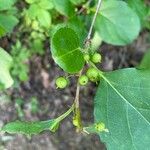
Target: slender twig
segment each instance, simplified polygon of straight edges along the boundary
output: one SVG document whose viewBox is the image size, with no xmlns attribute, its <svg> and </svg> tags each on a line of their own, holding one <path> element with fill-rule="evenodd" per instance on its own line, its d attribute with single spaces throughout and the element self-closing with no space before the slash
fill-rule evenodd
<svg viewBox="0 0 150 150">
<path fill-rule="evenodd" d="M 77 83 L 76 93 L 75 98 L 75 107 L 78 108 L 79 108 L 79 97 L 80 89 L 80 85 L 81 84 Z M 79 73 L 79 77 L 80 77 L 82 73 L 82 69 Z"/>
<path fill-rule="evenodd" d="M 86 44 L 89 42 L 88 41 L 92 40 L 91 39 L 91 36 L 93 27 L 96 20 L 96 18 L 98 14 L 101 4 L 102 0 L 99 0 L 97 6 L 96 11 L 93 18 L 89 31 L 87 37 L 85 41 L 85 45 L 90 46 Z M 79 96 L 80 86 L 78 82 L 77 85 L 75 100 L 75 107 L 79 108 Z M 79 78 L 80 77 L 82 73 L 82 69 L 79 74 Z M 91 0 L 90 0 L 86 3 L 89 4 L 90 4 Z"/>
<path fill-rule="evenodd" d="M 80 85 L 81 84 L 77 83 L 76 93 L 74 103 L 75 107 L 74 108 L 74 116 L 77 122 L 78 122 L 77 125 L 77 129 L 82 130 L 82 125 L 80 113 L 79 97 L 80 89 Z M 87 37 L 85 41 L 85 47 L 89 47 L 90 45 L 91 36 L 93 27 L 97 16 L 101 5 L 102 0 L 99 0 L 97 6 L 96 11 L 93 18 L 89 31 Z M 79 78 L 82 74 L 82 69 L 79 73 Z M 88 3 L 88 5 L 91 1 L 92 0 L 89 0 Z"/>
<path fill-rule="evenodd" d="M 74 114 L 73 121 L 74 119 L 73 123 L 76 123 L 74 125 L 76 126 L 77 130 L 77 131 L 81 131 L 82 130 L 82 126 L 81 115 L 79 101 L 80 87 L 80 85 L 78 81 L 77 83 L 76 94 L 74 102 Z M 82 69 L 79 73 L 79 78 L 82 74 Z"/>
<path fill-rule="evenodd" d="M 92 1 L 93 0 L 88 0 L 84 6 L 83 4 L 83 7 L 79 10 L 77 14 L 79 15 L 85 10 L 85 6 L 88 6 Z"/>
<path fill-rule="evenodd" d="M 61 121 L 68 116 L 74 109 L 74 104 L 73 104 L 68 111 L 67 111 L 63 114 L 57 118 L 55 119 L 59 122 Z"/>
<path fill-rule="evenodd" d="M 92 32 L 96 19 L 97 16 L 102 2 L 102 0 L 99 0 L 97 6 L 96 11 L 93 18 L 89 31 L 87 37 L 85 41 L 85 47 L 88 47 L 90 45 L 91 41 L 91 36 Z"/>
</svg>

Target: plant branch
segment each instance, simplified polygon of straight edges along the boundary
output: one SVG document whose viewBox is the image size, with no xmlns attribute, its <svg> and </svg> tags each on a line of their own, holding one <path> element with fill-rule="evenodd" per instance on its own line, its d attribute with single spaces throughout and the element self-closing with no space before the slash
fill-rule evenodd
<svg viewBox="0 0 150 150">
<path fill-rule="evenodd" d="M 75 98 L 75 107 L 78 108 L 79 108 L 79 95 L 80 89 L 80 85 L 81 84 L 77 83 L 76 93 Z M 82 69 L 79 73 L 79 77 L 80 77 L 82 73 Z"/>
<path fill-rule="evenodd" d="M 77 14 L 79 15 L 80 14 L 84 11 L 87 6 L 88 8 L 88 6 L 92 1 L 93 0 L 88 0 L 84 6 L 83 4 L 83 7 L 79 10 Z"/>
<path fill-rule="evenodd" d="M 74 105 L 74 109 L 73 124 L 77 127 L 77 131 L 81 131 L 82 129 L 81 112 L 80 114 L 79 96 L 80 90 L 80 86 L 79 82 L 77 82 L 76 95 L 75 96 Z M 79 78 L 82 74 L 82 69 L 79 73 Z"/>
<path fill-rule="evenodd" d="M 102 0 L 98 0 L 98 2 L 95 14 L 94 15 L 90 28 L 86 39 L 85 42 L 85 47 L 88 47 L 90 45 L 91 41 L 91 36 L 92 32 L 96 19 L 97 16 L 102 2 Z"/>
<path fill-rule="evenodd" d="M 63 114 L 57 118 L 55 119 L 58 120 L 58 122 L 59 122 L 66 118 L 74 109 L 74 104 L 73 104 L 68 111 L 67 111 Z"/>
<path fill-rule="evenodd" d="M 80 85 L 77 81 L 76 96 L 75 94 L 74 107 L 74 112 L 73 123 L 77 128 L 77 129 L 81 130 L 83 129 L 82 124 L 80 112 L 79 97 L 80 89 Z M 85 47 L 88 47 L 90 43 L 92 31 L 94 24 L 100 8 L 102 0 L 99 0 L 98 3 L 95 14 L 94 15 L 91 25 L 89 30 L 88 35 L 85 41 Z M 79 73 L 79 78 L 82 74 L 83 68 Z M 92 1 L 90 0 L 86 3 L 88 4 Z"/>
</svg>

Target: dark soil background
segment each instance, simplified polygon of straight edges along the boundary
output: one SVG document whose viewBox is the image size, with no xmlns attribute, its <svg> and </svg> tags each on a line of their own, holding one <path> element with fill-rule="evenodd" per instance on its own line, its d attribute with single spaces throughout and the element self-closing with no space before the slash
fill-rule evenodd
<svg viewBox="0 0 150 150">
<path fill-rule="evenodd" d="M 22 83 L 19 89 L 11 89 L 8 91 L 0 93 L 0 127 L 7 122 L 19 119 L 16 111 L 15 100 L 16 98 L 20 98 L 24 99 L 23 111 L 25 112 L 25 120 L 44 120 L 57 117 L 68 109 L 71 105 L 73 101 L 75 94 L 76 82 L 73 78 L 69 87 L 64 90 L 56 90 L 54 81 L 57 76 L 64 75 L 63 71 L 55 64 L 51 57 L 49 46 L 47 44 L 47 48 L 43 57 L 37 56 L 33 56 L 29 62 L 30 70 L 30 78 L 28 82 Z M 64 120 L 59 129 L 56 133 L 45 132 L 39 135 L 31 137 L 33 139 L 29 139 L 21 135 L 17 135 L 13 136 L 8 134 L 0 134 L 0 150 L 106 150 L 105 146 L 99 141 L 99 137 L 96 135 L 89 135 L 78 133 L 76 133 L 75 129 L 72 125 L 71 116 Z M 139 64 L 142 58 L 144 53 L 150 48 L 150 35 L 147 31 L 143 31 L 140 35 L 138 39 L 128 46 L 123 47 L 119 47 L 113 46 L 103 43 L 100 49 L 101 53 L 103 57 L 103 62 L 101 66 L 100 66 L 102 70 L 108 71 L 122 68 L 131 67 L 135 66 Z M 82 120 L 85 125 L 89 124 L 93 122 L 93 100 L 96 90 L 97 85 L 91 83 L 87 86 L 81 88 L 80 97 L 80 102 L 82 113 Z M 34 96 L 37 97 L 39 104 L 39 110 L 36 114 L 32 114 L 28 107 L 29 99 Z M 0 44 L 3 48 L 7 48 L 11 43 L 10 39 L 6 37 L 0 40 Z"/>
</svg>

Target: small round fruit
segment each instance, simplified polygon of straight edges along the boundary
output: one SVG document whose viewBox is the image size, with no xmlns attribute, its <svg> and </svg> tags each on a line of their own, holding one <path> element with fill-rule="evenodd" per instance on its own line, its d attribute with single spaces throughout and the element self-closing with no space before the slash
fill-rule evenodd
<svg viewBox="0 0 150 150">
<path fill-rule="evenodd" d="M 78 82 L 79 80 L 79 84 L 84 86 L 85 85 L 88 83 L 88 77 L 86 75 L 82 75 L 81 77 L 80 75 Z"/>
<path fill-rule="evenodd" d="M 56 82 L 56 87 L 59 88 L 63 89 L 64 88 L 68 85 L 68 82 L 66 78 L 62 77 L 59 77 L 57 78 L 55 84 Z"/>
<path fill-rule="evenodd" d="M 89 68 L 86 73 L 87 77 L 93 82 L 94 82 L 98 81 L 99 77 L 99 73 L 97 69 L 93 68 Z"/>
<path fill-rule="evenodd" d="M 90 59 L 90 58 L 89 54 L 84 54 L 84 59 L 85 61 L 89 61 Z"/>
<path fill-rule="evenodd" d="M 92 57 L 91 59 L 93 63 L 100 63 L 101 61 L 101 55 L 99 53 L 95 53 Z"/>
</svg>

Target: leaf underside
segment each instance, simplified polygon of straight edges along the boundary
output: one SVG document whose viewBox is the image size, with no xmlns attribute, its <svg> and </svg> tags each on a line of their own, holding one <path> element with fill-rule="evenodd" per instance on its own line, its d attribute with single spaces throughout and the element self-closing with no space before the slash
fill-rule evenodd
<svg viewBox="0 0 150 150">
<path fill-rule="evenodd" d="M 140 22 L 139 18 L 136 14 L 125 2 L 116 0 L 111 0 L 107 1 L 103 1 L 101 6 L 100 11 L 97 17 L 95 24 L 95 28 L 101 36 L 102 40 L 108 43 L 115 45 L 125 45 L 130 43 L 138 36 L 140 29 Z"/>
<path fill-rule="evenodd" d="M 107 73 L 105 73 L 105 76 L 100 83 L 95 99 L 95 105 L 94 114 L 96 123 L 101 121 L 105 123 L 106 127 L 109 131 L 109 133 L 104 133 L 99 134 L 103 142 L 106 143 L 108 150 L 140 150 L 144 148 L 142 147 L 149 148 L 150 146 L 150 71 L 144 70 L 138 70 L 134 68 L 130 69 L 124 69 Z"/>
</svg>

